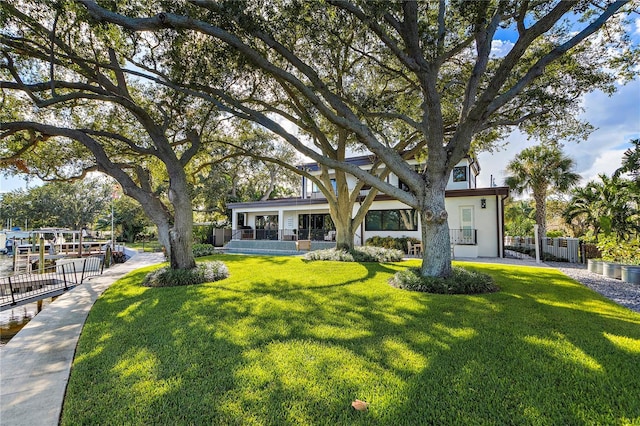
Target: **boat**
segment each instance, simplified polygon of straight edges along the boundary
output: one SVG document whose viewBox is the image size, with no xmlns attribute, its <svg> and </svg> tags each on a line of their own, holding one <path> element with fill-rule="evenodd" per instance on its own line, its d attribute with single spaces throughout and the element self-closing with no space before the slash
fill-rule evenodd
<svg viewBox="0 0 640 426">
<path fill-rule="evenodd" d="M 112 244 L 111 240 L 96 239 L 84 229 L 79 231 L 65 228 L 40 228 L 28 231 L 12 230 L 0 232 L 0 245 L 4 239 L 5 254 L 13 255 L 13 267 L 14 273 L 25 272 L 30 272 L 38 268 L 41 257 L 44 261 L 45 266 L 53 266 L 64 259 L 73 258 L 80 258 L 88 256 L 102 256 Z M 118 246 L 112 249 L 115 253 L 124 246 Z M 42 257 L 40 253 L 41 247 L 43 252 Z"/>
</svg>

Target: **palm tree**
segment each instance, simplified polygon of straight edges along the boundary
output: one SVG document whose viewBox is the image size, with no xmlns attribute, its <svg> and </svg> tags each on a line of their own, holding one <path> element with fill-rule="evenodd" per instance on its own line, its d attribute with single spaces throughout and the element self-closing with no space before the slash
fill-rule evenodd
<svg viewBox="0 0 640 426">
<path fill-rule="evenodd" d="M 629 142 L 634 146 L 625 151 L 622 161 L 622 167 L 621 167 L 615 171 L 613 177 L 618 178 L 624 173 L 628 173 L 639 189 L 640 189 L 640 139 L 634 139 Z"/>
<path fill-rule="evenodd" d="M 557 144 L 551 143 L 534 146 L 526 149 L 519 153 L 512 161 L 508 163 L 506 169 L 509 175 L 504 182 L 517 194 L 521 194 L 527 191 L 531 191 L 536 205 L 535 219 L 541 236 L 546 236 L 546 198 L 551 193 L 561 193 L 566 192 L 580 181 L 580 175 L 572 171 L 575 164 L 573 160 L 562 153 L 561 147 Z"/>
<path fill-rule="evenodd" d="M 622 179 L 614 175 L 610 178 L 603 174 L 599 174 L 600 182 L 591 181 L 583 188 L 575 189 L 570 203 L 564 213 L 565 220 L 569 223 L 576 218 L 582 218 L 591 228 L 595 236 L 602 232 L 608 234 L 614 232 L 622 241 L 640 232 L 640 225 L 638 205 L 638 197 L 633 181 Z"/>
<path fill-rule="evenodd" d="M 504 214 L 505 218 L 505 230 L 508 236 L 530 236 L 535 222 L 533 218 L 535 210 L 532 203 L 528 200 L 519 200 L 517 201 L 508 201 L 506 205 Z"/>
</svg>

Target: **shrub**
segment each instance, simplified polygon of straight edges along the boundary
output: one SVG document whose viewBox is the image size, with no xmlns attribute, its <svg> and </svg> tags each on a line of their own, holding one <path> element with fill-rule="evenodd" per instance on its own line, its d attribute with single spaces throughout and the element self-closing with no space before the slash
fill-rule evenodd
<svg viewBox="0 0 640 426">
<path fill-rule="evenodd" d="M 499 290 L 492 277 L 486 274 L 481 273 L 454 266 L 452 271 L 452 275 L 448 278 L 430 277 L 425 277 L 421 276 L 419 268 L 409 268 L 395 274 L 388 282 L 394 287 L 414 291 L 442 294 L 474 294 L 495 292 Z"/>
<path fill-rule="evenodd" d="M 547 231 L 546 236 L 548 238 L 558 238 L 563 237 L 567 234 L 563 231 L 559 230 L 553 230 L 551 231 Z"/>
<path fill-rule="evenodd" d="M 383 248 L 400 250 L 404 252 L 408 252 L 408 246 L 407 242 L 409 241 L 415 244 L 420 243 L 420 240 L 412 237 L 402 237 L 396 238 L 389 236 L 385 237 L 375 236 L 366 240 L 365 244 L 366 246 L 383 247 Z"/>
<path fill-rule="evenodd" d="M 363 246 L 354 249 L 351 253 L 353 255 L 355 262 L 394 262 L 401 261 L 404 256 L 404 252 L 397 249 L 392 249 L 370 246 Z"/>
<path fill-rule="evenodd" d="M 612 235 L 604 237 L 601 237 L 597 245 L 597 247 L 602 254 L 602 259 L 609 262 L 616 262 L 634 265 L 640 265 L 640 240 L 633 240 L 623 241 Z"/>
<path fill-rule="evenodd" d="M 209 244 L 194 244 L 192 249 L 194 257 L 201 257 L 210 255 L 214 253 L 215 251 L 214 246 Z"/>
<path fill-rule="evenodd" d="M 220 261 L 211 261 L 198 264 L 195 268 L 189 269 L 172 269 L 168 267 L 161 268 L 154 271 L 147 275 L 143 283 L 146 287 L 163 287 L 182 286 L 199 284 L 216 281 L 229 277 L 229 271 L 226 265 Z"/>
<path fill-rule="evenodd" d="M 323 250 L 310 251 L 305 254 L 305 259 L 312 261 L 332 261 L 353 262 L 355 261 L 352 254 L 344 250 L 330 249 Z"/>
<path fill-rule="evenodd" d="M 349 252 L 343 250 L 331 249 L 311 251 L 305 254 L 305 259 L 312 261 L 331 261 L 354 262 L 393 262 L 402 260 L 404 253 L 399 250 L 381 248 L 381 247 L 364 247 L 355 248 Z"/>
</svg>

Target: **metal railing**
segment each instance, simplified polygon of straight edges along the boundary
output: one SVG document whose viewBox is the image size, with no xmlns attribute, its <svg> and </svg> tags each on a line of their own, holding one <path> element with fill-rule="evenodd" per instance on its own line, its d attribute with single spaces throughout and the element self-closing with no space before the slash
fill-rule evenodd
<svg viewBox="0 0 640 426">
<path fill-rule="evenodd" d="M 269 240 L 292 241 L 302 240 L 323 241 L 335 241 L 335 230 L 311 229 L 275 229 L 271 230 L 263 229 L 239 229 L 232 232 L 232 239 L 237 240 Z"/>
<path fill-rule="evenodd" d="M 450 243 L 453 245 L 477 245 L 477 229 L 449 229 L 450 237 Z"/>
<path fill-rule="evenodd" d="M 103 257 L 85 257 L 87 258 L 67 259 L 63 262 L 45 269 L 43 273 L 33 273 L 21 274 L 5 277 L 0 277 L 0 311 L 19 305 L 58 295 L 80 284 L 88 277 L 102 274 L 104 265 Z"/>
</svg>

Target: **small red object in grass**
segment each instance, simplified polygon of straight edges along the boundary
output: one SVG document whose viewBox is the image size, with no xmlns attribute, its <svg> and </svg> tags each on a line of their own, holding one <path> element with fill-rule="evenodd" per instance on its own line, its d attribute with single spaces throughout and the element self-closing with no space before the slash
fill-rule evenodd
<svg viewBox="0 0 640 426">
<path fill-rule="evenodd" d="M 356 399 L 351 404 L 354 409 L 358 411 L 366 411 L 368 406 L 368 405 L 366 402 Z"/>
</svg>

